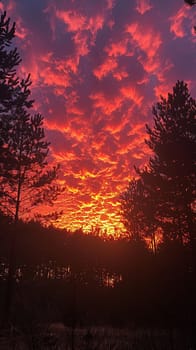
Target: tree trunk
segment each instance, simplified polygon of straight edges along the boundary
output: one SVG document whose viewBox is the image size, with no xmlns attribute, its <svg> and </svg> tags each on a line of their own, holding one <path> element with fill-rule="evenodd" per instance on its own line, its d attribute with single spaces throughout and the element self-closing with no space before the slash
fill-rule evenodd
<svg viewBox="0 0 196 350">
<path fill-rule="evenodd" d="M 15 282 L 16 260 L 16 251 L 17 235 L 19 215 L 20 202 L 21 188 L 22 183 L 21 178 L 21 170 L 19 165 L 18 181 L 18 185 L 16 203 L 15 209 L 14 222 L 11 226 L 10 244 L 9 263 L 7 281 L 5 295 L 5 303 L 4 307 L 3 324 L 4 327 L 10 327 L 12 319 L 11 308 L 12 310 L 12 304 L 14 292 Z"/>
</svg>

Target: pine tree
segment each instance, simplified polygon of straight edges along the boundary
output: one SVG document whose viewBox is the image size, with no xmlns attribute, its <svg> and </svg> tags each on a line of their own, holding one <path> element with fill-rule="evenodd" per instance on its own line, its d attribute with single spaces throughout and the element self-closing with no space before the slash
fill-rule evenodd
<svg viewBox="0 0 196 350">
<path fill-rule="evenodd" d="M 12 41 L 15 35 L 15 23 L 10 27 L 10 18 L 6 18 L 6 11 L 0 16 L 0 91 L 1 111 L 5 110 L 5 106 L 10 103 L 8 102 L 12 97 L 13 89 L 18 85 L 19 81 L 16 75 L 16 69 L 18 65 L 19 65 L 21 61 L 20 56 L 17 49 L 12 47 Z M 2 101 L 6 105 L 2 105 Z"/>
<path fill-rule="evenodd" d="M 141 224 L 141 219 L 143 215 L 141 208 L 141 206 L 138 202 L 141 198 L 142 193 L 141 192 L 141 183 L 140 181 L 133 178 L 129 183 L 129 184 L 126 190 L 122 193 L 120 198 L 121 206 L 121 211 L 124 225 L 130 238 L 136 241 L 141 239 L 142 233 L 143 228 Z"/>
<path fill-rule="evenodd" d="M 0 207 L 3 212 L 13 217 L 17 222 L 21 211 L 21 217 L 34 207 L 45 202 L 52 203 L 58 193 L 58 187 L 52 184 L 56 177 L 57 173 L 57 166 L 52 169 L 48 169 L 47 164 L 47 158 L 49 150 L 49 142 L 46 141 L 43 126 L 43 117 L 39 114 L 31 116 L 28 110 L 33 106 L 33 101 L 30 97 L 30 76 L 20 81 L 16 74 L 16 68 L 21 61 L 17 49 L 10 49 L 14 37 L 15 27 L 15 23 L 10 29 L 10 18 L 6 19 L 6 12 L 1 16 L 0 29 L 0 89 L 1 93 L 0 98 L 0 190 L 1 198 Z"/>
<path fill-rule="evenodd" d="M 185 3 L 191 6 L 194 6 L 196 3 L 196 1 L 194 0 L 184 0 Z"/>
<path fill-rule="evenodd" d="M 196 114 L 196 104 L 194 99 L 190 96 L 187 85 L 183 81 L 178 81 L 174 87 L 172 95 L 169 93 L 167 99 L 162 97 L 160 102 L 153 107 L 154 120 L 154 124 L 153 128 L 147 126 L 147 133 L 150 138 L 146 141 L 151 150 L 155 153 L 149 162 L 149 166 L 141 171 L 138 171 L 145 186 L 150 189 L 156 198 L 156 210 L 154 214 L 158 220 L 160 225 L 163 229 L 164 235 L 172 239 L 180 239 L 182 243 L 189 241 L 193 247 L 195 244 L 195 215 L 194 210 L 196 187 L 195 189 L 196 171 L 196 122 L 195 118 Z"/>
<path fill-rule="evenodd" d="M 55 183 L 57 176 L 58 166 L 51 169 L 48 166 L 47 159 L 49 151 L 49 142 L 46 140 L 43 125 L 43 117 L 39 114 L 31 115 L 29 111 L 34 102 L 30 99 L 30 75 L 25 79 L 20 80 L 17 76 L 16 70 L 21 61 L 17 49 L 12 49 L 12 41 L 14 37 L 15 29 L 15 23 L 10 28 L 10 19 L 6 17 L 6 12 L 1 16 L 0 23 L 0 194 L 1 198 L 0 205 L 0 210 L 11 217 L 14 224 L 13 226 L 10 250 L 9 268 L 7 294 L 5 305 L 5 313 L 7 318 L 9 318 L 14 279 L 16 250 L 17 232 L 17 225 L 19 220 L 32 214 L 33 209 L 43 203 L 52 204 L 60 192 L 60 188 Z"/>
<path fill-rule="evenodd" d="M 155 209 L 155 201 L 152 193 L 149 192 L 149 188 L 145 188 L 144 184 L 142 183 L 141 179 L 137 179 L 133 178 L 129 183 L 128 187 L 122 194 L 120 198 L 121 203 L 121 207 L 122 221 L 128 233 L 131 240 L 139 241 L 140 240 L 148 240 L 153 251 L 156 255 L 157 246 L 156 248 L 156 238 L 157 222 L 154 215 Z"/>
</svg>

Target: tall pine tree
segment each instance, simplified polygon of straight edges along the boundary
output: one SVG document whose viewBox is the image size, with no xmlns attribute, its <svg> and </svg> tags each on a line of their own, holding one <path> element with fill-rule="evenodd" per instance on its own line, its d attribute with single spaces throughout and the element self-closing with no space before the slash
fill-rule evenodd
<svg viewBox="0 0 196 350">
<path fill-rule="evenodd" d="M 13 217 L 14 221 L 18 221 L 20 215 L 22 219 L 27 212 L 43 202 L 52 203 L 59 191 L 58 186 L 53 185 L 57 174 L 57 166 L 52 169 L 48 169 L 47 162 L 47 158 L 49 150 L 49 142 L 45 139 L 45 135 L 43 125 L 43 117 L 39 114 L 31 116 L 28 110 L 33 106 L 33 101 L 30 97 L 30 88 L 31 83 L 29 75 L 26 79 L 20 80 L 17 76 L 16 70 L 21 61 L 17 49 L 12 49 L 12 41 L 15 34 L 15 23 L 10 27 L 10 19 L 6 17 L 6 12 L 1 16 L 0 25 L 0 125 L 0 192 L 1 198 L 0 207 L 3 212 Z"/>
<path fill-rule="evenodd" d="M 17 224 L 20 218 L 24 218 L 32 214 L 34 207 L 44 204 L 42 203 L 52 204 L 56 198 L 60 191 L 59 186 L 55 185 L 58 167 L 49 168 L 47 160 L 49 149 L 49 143 L 45 138 L 45 134 L 43 126 L 43 117 L 39 114 L 31 115 L 29 111 L 34 102 L 30 98 L 30 87 L 31 83 L 29 75 L 26 79 L 20 80 L 17 76 L 16 70 L 21 61 L 20 56 L 17 49 L 12 49 L 12 43 L 15 33 L 15 24 L 10 25 L 10 19 L 6 17 L 6 12 L 0 17 L 0 198 L 0 208 L 2 212 L 10 216 L 14 224 L 11 237 L 10 248 L 9 269 L 5 305 L 5 313 L 4 317 L 9 321 L 10 317 L 11 302 L 13 293 L 14 278 L 16 263 Z"/>
<path fill-rule="evenodd" d="M 190 96 L 187 85 L 182 81 L 178 81 L 173 89 L 173 93 L 169 93 L 167 99 L 162 97 L 160 101 L 153 107 L 154 121 L 154 127 L 147 126 L 147 131 L 149 138 L 146 142 L 155 155 L 149 160 L 149 166 L 145 169 L 138 171 L 145 186 L 150 189 L 156 198 L 156 210 L 154 214 L 163 230 L 165 237 L 172 239 L 179 239 L 182 243 L 189 242 L 193 248 L 196 240 L 195 229 L 195 207 L 196 181 L 196 101 Z"/>
</svg>

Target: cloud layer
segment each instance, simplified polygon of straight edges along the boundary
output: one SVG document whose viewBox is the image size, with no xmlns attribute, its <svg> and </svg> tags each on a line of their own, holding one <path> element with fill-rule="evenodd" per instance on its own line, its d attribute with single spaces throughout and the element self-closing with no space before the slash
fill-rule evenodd
<svg viewBox="0 0 196 350">
<path fill-rule="evenodd" d="M 118 198 L 134 174 L 133 165 L 141 166 L 148 160 L 149 151 L 145 143 L 145 123 L 152 123 L 151 107 L 159 98 L 160 94 L 166 95 L 178 79 L 188 82 L 193 97 L 196 91 L 195 72 L 195 38 L 192 28 L 195 23 L 194 10 L 184 5 L 183 0 L 166 1 L 144 0 L 60 0 L 43 0 L 25 1 L 8 0 L 0 2 L 0 11 L 6 10 L 11 19 L 17 23 L 16 42 L 23 59 L 20 74 L 25 75 L 30 71 L 32 79 L 32 94 L 36 101 L 35 108 L 44 115 L 47 136 L 51 143 L 51 154 L 55 162 L 61 163 L 61 180 L 67 190 L 55 205 L 57 209 L 63 209 L 64 213 L 57 224 L 73 229 L 81 227 L 88 229 L 97 225 L 111 233 L 117 229 L 121 229 Z"/>
</svg>

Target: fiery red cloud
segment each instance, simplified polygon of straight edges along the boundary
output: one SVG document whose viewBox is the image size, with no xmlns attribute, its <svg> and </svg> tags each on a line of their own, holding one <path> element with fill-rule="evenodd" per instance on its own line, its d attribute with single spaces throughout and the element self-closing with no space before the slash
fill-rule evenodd
<svg viewBox="0 0 196 350">
<path fill-rule="evenodd" d="M 8 15 L 17 25 L 15 45 L 19 48 L 23 60 L 20 69 L 21 77 L 30 72 L 33 81 L 32 92 L 36 102 L 34 107 L 44 115 L 46 134 L 51 143 L 51 159 L 61 165 L 60 181 L 65 187 L 65 192 L 59 197 L 54 206 L 54 210 L 63 210 L 63 214 L 55 224 L 73 229 L 81 227 L 88 229 L 97 225 L 111 233 L 122 228 L 119 211 L 119 195 L 123 191 L 134 174 L 134 165 L 141 166 L 148 161 L 149 151 L 145 143 L 145 123 L 152 123 L 151 107 L 159 98 L 160 94 L 166 95 L 178 79 L 187 81 L 193 96 L 196 89 L 194 51 L 195 38 L 192 28 L 196 21 L 194 17 L 194 9 L 185 6 L 183 0 L 166 1 L 148 0 L 61 0 L 40 0 L 28 1 L 0 0 L 0 11 L 7 10 Z"/>
</svg>

